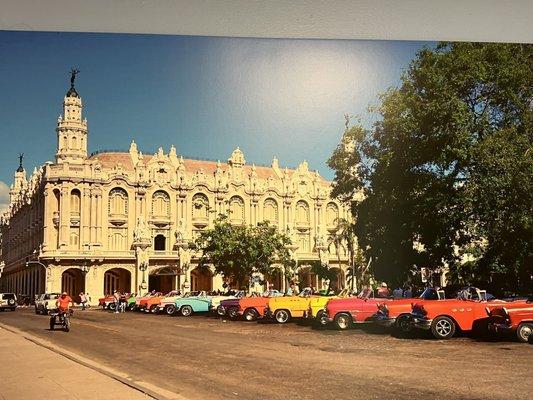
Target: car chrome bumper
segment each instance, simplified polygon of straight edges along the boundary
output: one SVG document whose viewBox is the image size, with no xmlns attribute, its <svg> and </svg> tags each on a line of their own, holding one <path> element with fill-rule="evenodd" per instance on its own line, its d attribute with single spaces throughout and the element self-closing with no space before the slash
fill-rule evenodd
<svg viewBox="0 0 533 400">
<path fill-rule="evenodd" d="M 373 322 L 378 325 L 385 327 L 390 327 L 394 325 L 396 321 L 396 317 L 389 317 L 385 315 L 379 313 L 374 315 L 371 318 L 371 322 Z"/>
<path fill-rule="evenodd" d="M 488 330 L 493 333 L 507 333 L 512 331 L 513 330 L 512 326 L 506 324 L 496 323 L 489 323 L 488 326 Z"/>
</svg>

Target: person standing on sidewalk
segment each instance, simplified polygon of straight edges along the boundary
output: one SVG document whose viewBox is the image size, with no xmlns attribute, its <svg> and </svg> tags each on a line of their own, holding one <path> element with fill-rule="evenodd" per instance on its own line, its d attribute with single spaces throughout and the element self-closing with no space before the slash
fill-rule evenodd
<svg viewBox="0 0 533 400">
<path fill-rule="evenodd" d="M 115 313 L 119 313 L 120 301 L 120 294 L 116 289 L 113 296 L 115 301 Z"/>
<path fill-rule="evenodd" d="M 82 292 L 79 294 L 80 298 L 80 302 L 82 306 L 82 311 L 86 309 L 86 301 L 87 303 L 86 294 L 83 292 Z"/>
</svg>

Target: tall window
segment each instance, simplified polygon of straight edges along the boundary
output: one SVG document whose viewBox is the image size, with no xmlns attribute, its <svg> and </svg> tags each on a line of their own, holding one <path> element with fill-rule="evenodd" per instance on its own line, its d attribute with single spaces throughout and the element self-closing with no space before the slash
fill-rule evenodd
<svg viewBox="0 0 533 400">
<path fill-rule="evenodd" d="M 264 204 L 263 213 L 263 220 L 266 221 L 270 222 L 270 224 L 275 225 L 279 224 L 278 223 L 278 207 L 277 203 L 274 199 L 270 198 L 265 200 Z"/>
<path fill-rule="evenodd" d="M 337 205 L 334 203 L 329 203 L 326 208 L 326 223 L 328 228 L 332 228 L 336 227 L 338 223 L 339 211 Z"/>
<path fill-rule="evenodd" d="M 298 225 L 303 225 L 308 226 L 310 221 L 310 212 L 308 204 L 304 201 L 303 202 L 302 200 L 297 202 L 296 207 L 296 211 L 295 220 Z"/>
<path fill-rule="evenodd" d="M 203 194 L 199 193 L 194 195 L 192 203 L 192 209 L 193 219 L 208 219 L 209 209 L 209 203 L 208 198 Z"/>
<path fill-rule="evenodd" d="M 244 202 L 242 198 L 238 196 L 233 196 L 230 200 L 229 204 L 230 212 L 230 221 L 235 224 L 243 224 L 244 222 L 245 213 Z"/>
<path fill-rule="evenodd" d="M 170 217 L 170 200 L 169 196 L 166 192 L 162 191 L 157 191 L 153 194 L 152 203 L 152 215 L 160 217 Z"/>
<path fill-rule="evenodd" d="M 127 215 L 128 205 L 128 194 L 124 189 L 120 188 L 115 188 L 110 191 L 109 196 L 109 215 Z"/>
<path fill-rule="evenodd" d="M 71 197 L 70 210 L 71 214 L 79 216 L 80 212 L 81 204 L 81 194 L 79 190 L 78 189 L 74 189 L 71 193 Z"/>
</svg>

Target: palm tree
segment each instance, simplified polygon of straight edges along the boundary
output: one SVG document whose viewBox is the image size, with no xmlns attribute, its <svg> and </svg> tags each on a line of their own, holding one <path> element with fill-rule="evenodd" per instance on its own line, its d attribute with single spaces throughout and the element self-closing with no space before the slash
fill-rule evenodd
<svg viewBox="0 0 533 400">
<path fill-rule="evenodd" d="M 336 253 L 339 265 L 341 265 L 340 250 L 345 243 L 348 256 L 349 273 L 346 275 L 352 277 L 351 282 L 351 287 L 352 291 L 357 290 L 357 274 L 355 270 L 356 268 L 356 257 L 358 253 L 357 239 L 354 233 L 354 226 L 348 221 L 342 218 L 337 220 L 337 225 L 335 230 L 330 237 L 330 243 L 334 244 L 336 248 Z"/>
</svg>

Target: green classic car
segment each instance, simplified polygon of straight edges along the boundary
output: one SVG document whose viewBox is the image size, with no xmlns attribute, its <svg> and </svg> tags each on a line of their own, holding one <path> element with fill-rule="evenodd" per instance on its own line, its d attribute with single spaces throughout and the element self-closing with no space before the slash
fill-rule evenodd
<svg viewBox="0 0 533 400">
<path fill-rule="evenodd" d="M 175 313 L 181 313 L 181 315 L 186 317 L 191 315 L 194 313 L 209 312 L 211 307 L 211 297 L 207 296 L 206 292 L 202 292 L 195 296 L 186 294 L 184 297 L 176 299 L 175 303 L 176 307 Z"/>
</svg>

